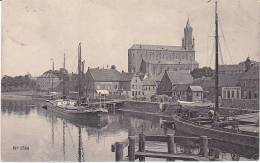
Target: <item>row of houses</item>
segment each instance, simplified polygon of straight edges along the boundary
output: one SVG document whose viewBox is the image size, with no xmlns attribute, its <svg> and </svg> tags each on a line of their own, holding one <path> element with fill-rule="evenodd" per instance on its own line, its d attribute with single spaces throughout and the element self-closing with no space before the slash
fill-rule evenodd
<svg viewBox="0 0 260 163">
<path fill-rule="evenodd" d="M 155 76 L 148 75 L 144 73 L 124 72 L 120 72 L 115 69 L 95 68 L 88 68 L 88 69 L 84 76 L 84 94 L 89 97 L 93 97 L 97 96 L 97 92 L 104 90 L 110 94 L 110 95 L 123 96 L 127 98 L 144 98 L 149 101 L 153 95 L 166 95 L 173 100 L 194 101 L 209 101 L 214 102 L 215 98 L 215 77 L 204 77 L 197 79 L 193 79 L 189 71 L 182 70 L 176 71 L 165 71 L 159 75 Z M 232 71 L 228 70 L 228 65 L 220 66 L 219 81 L 219 93 L 218 95 L 223 106 L 238 107 L 244 107 L 249 106 L 253 108 L 259 108 L 260 76 L 259 63 L 248 60 L 246 62 L 238 64 L 238 66 L 232 64 Z M 50 72 L 45 73 L 37 79 L 42 89 L 50 89 L 51 77 Z M 69 75 L 69 79 L 66 83 L 66 88 L 72 91 L 77 91 L 77 85 L 76 74 Z M 55 90 L 61 90 L 63 85 L 61 77 L 58 75 L 53 79 Z M 241 68 L 243 64 L 244 68 Z"/>
<path fill-rule="evenodd" d="M 126 96 L 130 98 L 144 98 L 150 100 L 152 96 L 157 95 L 166 95 L 171 97 L 174 99 L 180 99 L 188 101 L 203 101 L 203 91 L 202 87 L 198 86 L 188 85 L 193 82 L 193 78 L 188 71 L 165 71 L 162 75 L 156 76 L 151 76 L 141 73 L 132 73 L 120 72 L 116 70 L 112 69 L 102 69 L 96 68 L 94 69 L 88 69 L 86 76 L 86 92 L 87 96 L 92 97 L 97 95 L 97 90 L 107 90 L 111 95 L 115 95 Z M 187 84 L 186 90 L 183 90 L 186 98 L 178 92 L 178 87 Z"/>
</svg>

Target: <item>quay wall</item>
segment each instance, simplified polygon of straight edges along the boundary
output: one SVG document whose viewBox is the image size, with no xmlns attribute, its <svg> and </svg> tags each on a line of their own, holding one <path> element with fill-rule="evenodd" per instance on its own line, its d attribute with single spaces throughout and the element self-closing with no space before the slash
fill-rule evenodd
<svg viewBox="0 0 260 163">
<path fill-rule="evenodd" d="M 156 113 L 160 111 L 159 105 L 161 104 L 154 102 L 135 101 L 126 101 L 125 103 L 124 101 L 124 105 L 123 108 L 129 110 L 137 111 L 148 112 Z"/>
<path fill-rule="evenodd" d="M 180 106 L 176 104 L 168 103 L 164 103 L 162 107 L 160 107 L 160 103 L 156 102 L 135 101 L 134 101 L 125 101 L 122 109 L 130 110 L 135 111 L 147 113 L 160 113 L 166 115 L 174 115 L 178 108 L 180 108 Z M 235 114 L 242 114 L 254 112 L 257 110 L 239 108 L 221 107 L 219 109 L 219 114 L 222 116 L 227 116 Z M 209 110 L 214 108 L 209 108 L 205 106 L 204 107 L 200 106 L 190 106 L 188 107 L 182 107 L 183 110 L 189 110 L 196 111 L 200 114 L 202 114 L 207 115 Z"/>
</svg>

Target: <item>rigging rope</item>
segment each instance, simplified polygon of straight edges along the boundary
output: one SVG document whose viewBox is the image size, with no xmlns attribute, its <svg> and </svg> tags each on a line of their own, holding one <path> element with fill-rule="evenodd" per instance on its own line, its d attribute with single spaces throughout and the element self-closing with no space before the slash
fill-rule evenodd
<svg viewBox="0 0 260 163">
<path fill-rule="evenodd" d="M 219 41 L 219 49 L 220 51 L 219 52 L 221 59 L 222 64 L 224 65 L 224 62 L 222 52 L 221 45 Z"/>
</svg>

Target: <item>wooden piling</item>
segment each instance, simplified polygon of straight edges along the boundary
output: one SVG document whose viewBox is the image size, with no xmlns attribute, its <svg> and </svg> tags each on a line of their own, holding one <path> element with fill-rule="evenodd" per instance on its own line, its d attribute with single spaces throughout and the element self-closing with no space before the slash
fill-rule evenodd
<svg viewBox="0 0 260 163">
<path fill-rule="evenodd" d="M 113 103 L 113 114 L 115 114 L 115 109 L 116 111 L 115 107 L 116 109 L 116 103 Z"/>
<path fill-rule="evenodd" d="M 115 144 L 116 148 L 115 146 L 116 150 L 115 148 L 115 153 L 116 161 L 123 161 L 123 143 L 117 142 Z"/>
<path fill-rule="evenodd" d="M 140 135 L 139 133 L 139 151 L 141 152 L 145 152 L 145 136 L 142 132 Z M 143 156 L 139 156 L 139 161 L 145 161 L 145 157 Z"/>
<path fill-rule="evenodd" d="M 174 135 L 173 134 L 169 134 L 168 137 L 168 143 L 167 141 L 168 149 L 168 153 L 171 154 L 175 154 L 175 148 L 174 150 L 175 146 L 174 139 Z M 167 161 L 174 161 L 174 159 L 167 159 Z"/>
<path fill-rule="evenodd" d="M 208 145 L 208 140 L 207 136 L 201 136 L 200 139 L 200 154 L 204 156 L 205 157 L 209 156 L 208 155 L 209 150 Z"/>
<path fill-rule="evenodd" d="M 134 163 L 135 159 L 135 136 L 130 136 L 128 137 L 129 141 L 128 156 L 129 161 L 133 161 Z"/>
</svg>

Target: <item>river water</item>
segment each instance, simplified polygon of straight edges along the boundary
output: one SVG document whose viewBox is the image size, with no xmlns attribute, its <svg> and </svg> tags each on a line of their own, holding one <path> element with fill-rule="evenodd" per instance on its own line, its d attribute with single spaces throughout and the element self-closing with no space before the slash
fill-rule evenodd
<svg viewBox="0 0 260 163">
<path fill-rule="evenodd" d="M 30 100 L 2 100 L 1 113 L 1 156 L 2 161 L 115 161 L 115 153 L 111 152 L 111 145 L 117 141 L 124 141 L 128 136 L 128 132 L 137 133 L 143 132 L 149 135 L 163 135 L 175 132 L 172 130 L 167 130 L 161 127 L 159 118 L 153 118 L 137 117 L 119 114 L 120 113 L 110 113 L 109 115 L 107 124 L 100 126 L 89 126 L 86 123 L 76 122 L 60 117 L 50 111 L 40 108 L 43 104 L 42 102 Z M 218 145 L 213 148 L 216 151 L 218 151 L 218 156 L 220 160 L 232 160 L 232 158 L 238 160 L 253 160 L 251 157 L 257 152 L 241 147 L 233 147 L 233 150 L 230 145 L 222 144 L 217 142 Z M 155 143 L 147 143 L 147 149 L 166 152 L 167 148 L 166 144 L 153 142 Z M 186 147 L 177 146 L 177 151 L 187 151 Z M 198 149 L 194 148 L 188 150 L 190 153 L 198 153 Z M 152 161 L 158 159 L 146 159 Z M 127 149 L 125 149 L 125 156 L 127 153 Z"/>
</svg>

